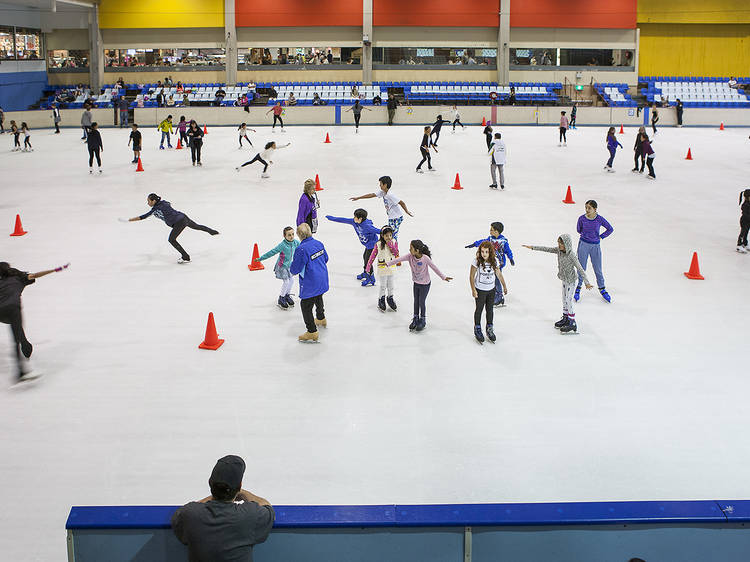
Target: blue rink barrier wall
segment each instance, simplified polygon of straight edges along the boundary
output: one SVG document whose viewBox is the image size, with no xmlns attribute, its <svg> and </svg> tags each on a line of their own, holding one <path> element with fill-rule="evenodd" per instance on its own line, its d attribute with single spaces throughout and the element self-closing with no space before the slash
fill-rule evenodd
<svg viewBox="0 0 750 562">
<path fill-rule="evenodd" d="M 697 562 L 747 560 L 750 552 L 750 501 L 636 501 L 616 502 L 509 504 L 336 506 L 276 506 L 276 523 L 267 541 L 254 547 L 255 562 L 309 562 L 313 561 L 402 562 L 424 561 L 435 562 L 540 562 L 616 562 L 638 557 L 650 562 L 659 561 Z M 96 506 L 92 507 L 72 507 L 66 524 L 69 562 L 187 562 L 187 550 L 175 537 L 170 527 L 170 519 L 177 506 Z"/>
<path fill-rule="evenodd" d="M 242 121 L 253 127 L 272 124 L 272 116 L 267 114 L 268 106 L 252 107 L 248 113 L 241 108 L 189 107 L 135 108 L 133 121 L 142 127 L 155 126 L 171 113 L 176 124 L 182 114 L 189 120 L 194 119 L 202 126 L 238 126 Z M 570 106 L 517 107 L 499 106 L 459 106 L 462 123 L 477 126 L 485 119 L 498 126 L 521 125 L 559 126 L 560 111 L 570 112 Z M 322 126 L 354 126 L 353 114 L 339 106 L 305 107 L 286 107 L 283 117 L 285 126 L 307 125 Z M 592 126 L 641 126 L 648 119 L 649 111 L 637 112 L 634 108 L 580 107 L 577 113 L 577 125 L 581 127 Z M 750 108 L 689 108 L 684 110 L 684 126 L 717 127 L 723 122 L 726 127 L 750 127 Z M 439 113 L 447 120 L 451 115 L 449 106 L 401 106 L 396 110 L 394 125 L 432 125 Z M 6 126 L 12 118 L 18 123 L 26 121 L 31 128 L 52 128 L 51 110 L 37 110 L 33 111 L 6 111 L 5 120 Z M 385 125 L 388 119 L 386 106 L 368 106 L 361 114 L 361 125 Z M 116 111 L 111 108 L 98 108 L 91 111 L 101 127 L 115 126 Z M 83 109 L 63 109 L 61 113 L 61 126 L 79 128 Z M 674 108 L 659 109 L 659 127 L 676 126 L 676 113 Z"/>
</svg>

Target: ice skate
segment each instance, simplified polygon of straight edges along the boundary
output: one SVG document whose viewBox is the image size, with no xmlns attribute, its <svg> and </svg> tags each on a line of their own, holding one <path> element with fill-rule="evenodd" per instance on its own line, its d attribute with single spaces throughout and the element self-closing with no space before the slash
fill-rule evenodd
<svg viewBox="0 0 750 562">
<path fill-rule="evenodd" d="M 187 259 L 180 257 L 177 262 L 179 264 L 189 264 L 190 262 L 190 258 L 187 258 Z"/>
<path fill-rule="evenodd" d="M 386 300 L 387 303 L 390 309 L 394 311 L 397 311 L 397 306 L 396 304 L 393 296 L 388 296 Z"/>
<path fill-rule="evenodd" d="M 279 296 L 277 302 L 277 306 L 283 310 L 287 310 L 288 309 L 288 305 L 286 301 L 285 297 Z"/>
<path fill-rule="evenodd" d="M 30 370 L 30 371 L 24 373 L 18 376 L 13 386 L 24 384 L 38 379 L 42 376 L 41 373 L 36 373 Z"/>
<path fill-rule="evenodd" d="M 414 331 L 419 321 L 418 317 L 416 316 L 414 316 L 411 322 L 408 327 L 410 331 Z"/>
<path fill-rule="evenodd" d="M 378 308 L 379 308 L 381 312 L 385 313 L 386 312 L 386 308 L 385 297 L 381 296 L 378 301 Z"/>
<path fill-rule="evenodd" d="M 604 287 L 600 287 L 599 290 L 602 297 L 607 303 L 611 302 L 611 297 Z"/>
<path fill-rule="evenodd" d="M 424 317 L 420 317 L 417 322 L 415 329 L 418 333 L 425 329 L 426 325 L 426 320 Z"/>
<path fill-rule="evenodd" d="M 742 246 L 737 246 L 736 251 L 739 253 L 745 254 L 748 253 L 746 249 Z"/>
<path fill-rule="evenodd" d="M 89 172 L 90 175 L 94 174 L 93 173 L 93 169 L 90 169 Z"/>
<path fill-rule="evenodd" d="M 560 328 L 560 333 L 563 334 L 577 334 L 577 325 L 575 321 L 576 320 L 569 320 L 569 322 L 565 325 Z"/>
<path fill-rule="evenodd" d="M 316 326 L 327 328 L 327 319 L 324 318 L 319 320 L 319 319 L 316 318 L 315 321 L 314 320 Z"/>
<path fill-rule="evenodd" d="M 319 335 L 317 331 L 315 332 L 306 332 L 298 337 L 298 341 L 302 343 L 318 343 Z"/>
<path fill-rule="evenodd" d="M 368 286 L 374 286 L 375 284 L 375 280 L 374 273 L 368 273 L 366 277 L 362 280 L 361 286 L 365 287 Z"/>
<path fill-rule="evenodd" d="M 290 308 L 295 306 L 294 300 L 293 300 L 289 294 L 288 294 L 284 297 L 287 304 Z"/>
<path fill-rule="evenodd" d="M 497 189 L 498 187 L 498 185 L 494 183 L 489 185 L 489 188 L 493 189 Z"/>
<path fill-rule="evenodd" d="M 101 174 L 103 173 L 103 171 L 101 167 L 99 168 L 98 169 L 98 173 Z"/>
<path fill-rule="evenodd" d="M 482 332 L 481 326 L 477 325 L 474 328 L 474 335 L 477 341 L 481 344 L 483 344 L 485 340 L 484 336 Z"/>
<path fill-rule="evenodd" d="M 563 145 L 563 147 L 567 147 L 567 142 L 564 142 Z"/>
<path fill-rule="evenodd" d="M 495 300 L 493 304 L 494 307 L 503 307 L 505 306 L 505 302 L 504 295 L 500 294 Z"/>
<path fill-rule="evenodd" d="M 240 171 L 240 167 L 236 167 L 235 169 L 238 173 Z"/>
<path fill-rule="evenodd" d="M 562 147 L 562 143 L 558 143 L 558 147 Z"/>
<path fill-rule="evenodd" d="M 419 168 L 417 168 L 416 171 L 418 173 L 424 173 L 424 171 Z"/>
<path fill-rule="evenodd" d="M 436 168 L 432 167 L 427 169 L 429 170 L 427 171 L 434 172 L 436 171 Z"/>
<path fill-rule="evenodd" d="M 638 173 L 640 171 L 636 168 L 634 168 L 630 171 L 634 173 Z"/>
<path fill-rule="evenodd" d="M 569 320 L 568 316 L 564 314 L 561 319 L 554 324 L 555 329 L 560 329 L 564 326 L 568 324 Z"/>
<path fill-rule="evenodd" d="M 369 274 L 365 271 L 363 271 L 363 272 L 356 276 L 356 279 L 362 281 L 360 280 L 364 280 L 368 275 Z"/>
<path fill-rule="evenodd" d="M 578 302 L 580 298 L 581 286 L 577 286 L 574 294 L 574 298 L 575 302 Z"/>
<path fill-rule="evenodd" d="M 646 178 L 650 180 L 654 180 L 656 179 L 655 176 L 649 175 L 645 177 L 648 177 Z"/>
<path fill-rule="evenodd" d="M 496 336 L 494 332 L 494 328 L 492 324 L 488 324 L 486 327 L 486 331 L 487 337 L 488 338 L 490 342 L 495 343 L 496 341 Z"/>
<path fill-rule="evenodd" d="M 261 174 L 261 178 L 270 178 L 270 175 L 264 172 L 264 173 Z"/>
<path fill-rule="evenodd" d="M 607 169 L 608 174 L 609 173 L 615 173 L 615 170 L 609 167 Z"/>
<path fill-rule="evenodd" d="M 197 166 L 202 167 L 202 164 L 199 160 L 197 163 Z"/>
<path fill-rule="evenodd" d="M 502 190 L 506 189 L 505 188 L 504 184 L 501 184 L 500 189 Z"/>
</svg>

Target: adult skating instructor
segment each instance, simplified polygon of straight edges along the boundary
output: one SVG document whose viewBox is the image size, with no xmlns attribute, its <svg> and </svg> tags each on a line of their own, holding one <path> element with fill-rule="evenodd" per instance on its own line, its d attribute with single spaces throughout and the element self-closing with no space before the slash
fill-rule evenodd
<svg viewBox="0 0 750 562">
<path fill-rule="evenodd" d="M 21 355 L 27 359 L 32 355 L 33 347 L 26 337 L 23 328 L 21 306 L 21 294 L 27 285 L 34 283 L 36 279 L 54 272 L 58 272 L 67 268 L 69 264 L 53 269 L 32 273 L 23 272 L 11 267 L 7 262 L 0 262 L 0 322 L 10 325 L 14 340 L 14 348 L 18 367 L 17 378 L 18 382 L 36 378 L 22 358 Z"/>
<path fill-rule="evenodd" d="M 172 229 L 168 239 L 170 243 L 182 256 L 177 263 L 189 263 L 191 260 L 189 255 L 177 241 L 177 238 L 186 227 L 189 228 L 206 232 L 213 236 L 219 234 L 219 232 L 210 228 L 196 223 L 183 213 L 172 208 L 169 202 L 163 200 L 155 192 L 148 195 L 147 202 L 151 209 L 150 211 L 142 215 L 125 220 L 125 222 L 130 222 L 143 220 L 153 215 L 162 220 Z"/>
<path fill-rule="evenodd" d="M 324 310 L 323 295 L 329 288 L 329 283 L 327 266 L 328 256 L 322 243 L 312 237 L 311 229 L 307 223 L 303 223 L 297 226 L 297 234 L 301 241 L 294 254 L 290 269 L 292 275 L 299 274 L 300 290 L 300 304 L 307 331 L 298 338 L 300 342 L 318 342 L 317 326 L 327 327 Z M 315 319 L 313 315 L 313 305 L 315 309 Z"/>
</svg>

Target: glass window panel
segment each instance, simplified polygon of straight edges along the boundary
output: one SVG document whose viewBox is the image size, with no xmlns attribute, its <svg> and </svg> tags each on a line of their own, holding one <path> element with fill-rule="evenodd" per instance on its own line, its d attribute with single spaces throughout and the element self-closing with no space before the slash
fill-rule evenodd
<svg viewBox="0 0 750 562">
<path fill-rule="evenodd" d="M 17 58 L 20 60 L 39 59 L 41 55 L 40 31 L 21 28 L 16 28 L 16 42 L 15 40 Z"/>
<path fill-rule="evenodd" d="M 87 68 L 89 65 L 89 50 L 49 50 L 47 56 L 49 68 Z"/>
<path fill-rule="evenodd" d="M 15 59 L 13 33 L 13 28 L 5 27 L 0 27 L 0 60 Z"/>
</svg>

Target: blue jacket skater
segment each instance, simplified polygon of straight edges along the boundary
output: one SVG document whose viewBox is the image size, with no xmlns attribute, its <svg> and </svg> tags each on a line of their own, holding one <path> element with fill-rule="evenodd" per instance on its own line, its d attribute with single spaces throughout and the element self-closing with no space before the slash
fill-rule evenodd
<svg viewBox="0 0 750 562">
<path fill-rule="evenodd" d="M 299 274 L 301 299 L 311 298 L 322 294 L 328 291 L 329 285 L 327 265 L 328 255 L 322 243 L 311 236 L 302 240 L 295 251 L 290 270 L 293 275 Z"/>
</svg>

